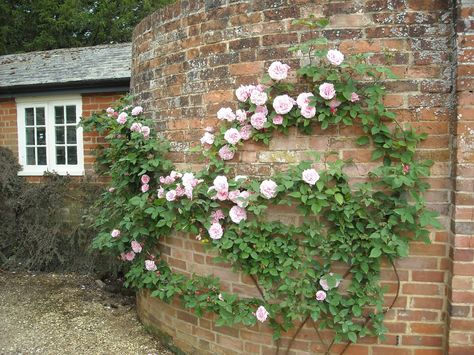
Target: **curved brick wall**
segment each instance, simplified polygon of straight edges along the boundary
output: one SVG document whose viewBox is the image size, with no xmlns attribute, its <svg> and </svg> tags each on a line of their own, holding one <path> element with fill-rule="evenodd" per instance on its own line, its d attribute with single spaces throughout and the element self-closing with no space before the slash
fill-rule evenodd
<svg viewBox="0 0 474 355">
<path fill-rule="evenodd" d="M 133 39 L 132 91 L 162 131 L 173 143 L 172 159 L 183 169 L 198 168 L 196 157 L 183 152 L 201 137 L 205 126 L 216 125 L 215 114 L 220 106 L 236 107 L 233 92 L 240 84 L 255 83 L 274 59 L 283 60 L 295 68 L 300 61 L 286 51 L 294 41 L 307 39 L 314 35 L 290 24 L 293 19 L 313 14 L 330 18 L 332 24 L 323 33 L 345 53 L 371 52 L 373 62 L 389 64 L 401 79 L 387 83 L 389 93 L 385 103 L 397 112 L 399 119 L 429 133 L 429 138 L 423 144 L 420 154 L 435 160 L 430 181 L 432 189 L 426 194 L 431 206 L 442 214 L 442 222 L 448 226 L 451 210 L 456 210 L 452 200 L 452 184 L 455 150 L 449 148 L 452 140 L 450 133 L 456 129 L 456 95 L 453 78 L 456 73 L 456 45 L 452 39 L 455 34 L 453 5 L 443 0 L 364 0 L 356 1 L 264 0 L 246 1 L 216 0 L 186 1 L 182 0 L 144 19 L 135 29 Z M 469 270 L 459 279 L 449 271 L 455 259 L 453 252 L 458 231 L 433 231 L 431 246 L 413 242 L 409 256 L 397 262 L 401 281 L 401 293 L 395 308 L 386 315 L 387 336 L 384 342 L 370 338 L 350 347 L 346 354 L 444 355 L 449 344 L 452 355 L 474 343 L 470 322 L 456 317 L 472 317 L 472 309 L 464 304 L 472 299 L 455 300 L 456 290 L 465 286 L 474 295 L 472 282 L 467 286 Z M 138 295 L 139 314 L 143 322 L 158 331 L 169 335 L 176 346 L 188 353 L 203 354 L 273 354 L 275 349 L 269 329 L 261 326 L 250 329 L 241 327 L 216 327 L 211 317 L 199 319 L 176 303 L 166 305 L 143 292 Z M 302 136 L 291 130 L 289 137 L 275 137 L 268 148 L 248 143 L 232 162 L 240 173 L 266 176 L 292 162 L 300 160 L 306 150 L 334 151 L 342 158 L 354 158 L 359 167 L 348 172 L 356 178 L 371 168 L 369 150 L 357 149 L 353 143 L 356 131 L 334 126 L 325 132 L 316 130 L 313 136 Z M 233 272 L 225 265 L 215 265 L 193 236 L 177 235 L 164 240 L 161 246 L 165 258 L 176 271 L 184 273 L 211 273 L 220 276 L 226 289 L 246 295 L 257 295 L 255 288 L 247 277 Z M 314 330 L 310 324 L 302 330 L 294 344 L 291 354 L 321 353 L 324 348 L 315 338 Z M 382 273 L 383 283 L 388 287 L 387 303 L 393 299 L 396 289 L 394 274 L 388 267 Z M 276 219 L 292 220 L 291 211 L 275 210 Z M 472 242 L 465 247 L 471 252 L 463 255 L 473 264 Z M 466 98 L 462 101 L 468 111 L 472 101 Z M 472 17 L 472 10 L 459 16 Z M 289 334 L 282 342 L 283 346 L 288 343 Z M 459 320 L 450 331 L 449 324 Z M 462 210 L 467 217 L 469 210 Z M 447 313 L 449 301 L 451 313 Z"/>
</svg>

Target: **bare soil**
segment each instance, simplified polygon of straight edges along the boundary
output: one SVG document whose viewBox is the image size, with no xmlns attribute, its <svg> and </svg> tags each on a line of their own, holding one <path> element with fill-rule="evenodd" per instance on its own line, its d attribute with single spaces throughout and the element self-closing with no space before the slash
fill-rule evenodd
<svg viewBox="0 0 474 355">
<path fill-rule="evenodd" d="M 138 320 L 135 309 L 134 298 L 107 292 L 101 284 L 96 282 L 92 277 L 74 274 L 47 274 L 13 273 L 0 271 L 0 354 L 161 354 L 172 355 L 158 341 L 148 334 Z"/>
</svg>

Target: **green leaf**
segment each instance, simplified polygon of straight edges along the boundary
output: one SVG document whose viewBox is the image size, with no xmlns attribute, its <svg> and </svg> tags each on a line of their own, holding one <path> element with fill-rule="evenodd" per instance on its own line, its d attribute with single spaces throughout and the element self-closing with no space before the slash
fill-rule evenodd
<svg viewBox="0 0 474 355">
<path fill-rule="evenodd" d="M 348 338 L 352 343 L 356 343 L 357 341 L 357 336 L 355 332 L 349 332 L 347 336 L 348 336 Z"/>
<path fill-rule="evenodd" d="M 377 247 L 372 249 L 370 254 L 369 257 L 372 258 L 378 258 L 382 253 L 380 248 Z"/>
<path fill-rule="evenodd" d="M 344 202 L 344 198 L 342 194 L 338 193 L 337 193 L 334 195 L 335 199 L 339 205 L 342 205 Z"/>
<path fill-rule="evenodd" d="M 368 136 L 362 136 L 360 137 L 356 140 L 356 144 L 361 145 L 367 145 L 370 141 L 370 140 Z"/>
</svg>

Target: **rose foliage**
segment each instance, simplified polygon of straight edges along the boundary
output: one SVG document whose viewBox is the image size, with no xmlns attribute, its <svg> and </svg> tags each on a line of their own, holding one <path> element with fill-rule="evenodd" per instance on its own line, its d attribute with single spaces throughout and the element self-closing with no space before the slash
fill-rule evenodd
<svg viewBox="0 0 474 355">
<path fill-rule="evenodd" d="M 149 289 L 152 296 L 168 302 L 176 296 L 199 316 L 208 312 L 217 314 L 217 325 L 268 323 L 274 329 L 274 337 L 311 318 L 318 329 L 332 329 L 335 335 L 334 342 L 356 342 L 359 337 L 384 334 L 384 290 L 378 281 L 383 258 L 393 265 L 395 259 L 406 256 L 410 239 L 429 241 L 429 226 L 440 227 L 435 213 L 426 209 L 422 193 L 430 186 L 422 180 L 429 175 L 430 160 L 415 160 L 416 146 L 427 136 L 397 123 L 394 113 L 387 110 L 382 101 L 384 91 L 382 80 L 395 78 L 388 69 L 367 64 L 366 55 L 345 56 L 336 49 L 328 50 L 325 38 L 318 38 L 294 46 L 291 50 L 298 51 L 309 58 L 308 63 L 297 70 L 299 85 L 284 82 L 291 69 L 286 64 L 274 62 L 260 85 L 242 86 L 236 90 L 238 109 L 222 107 L 217 114 L 219 127 L 208 127 L 195 151 L 202 152 L 206 167 L 197 172 L 174 172 L 172 162 L 165 158 L 168 144 L 158 137 L 151 120 L 145 118 L 140 107 L 133 108 L 125 104 L 82 122 L 85 129 L 96 130 L 106 137 L 107 144 L 97 160 L 111 178 L 111 187 L 99 198 L 95 226 L 100 231 L 94 241 L 94 247 L 111 251 L 130 265 L 125 284 L 136 289 Z M 233 175 L 226 163 L 247 139 L 268 144 L 274 132 L 287 133 L 291 126 L 308 135 L 316 124 L 325 129 L 332 125 L 360 126 L 366 134 L 356 140 L 357 145 L 373 147 L 372 160 L 381 163 L 369 173 L 365 182 L 350 185 L 344 168 L 351 163 L 339 160 L 325 164 L 326 169 L 314 170 L 314 161 L 304 161 L 262 181 Z M 219 253 L 218 262 L 226 262 L 253 279 L 262 297 L 246 298 L 221 290 L 218 278 L 204 275 L 185 276 L 174 272 L 160 255 L 159 240 L 165 237 L 172 238 L 177 231 L 191 234 L 211 249 Z M 293 205 L 304 218 L 302 224 L 292 225 L 267 220 L 266 211 L 269 205 Z"/>
</svg>

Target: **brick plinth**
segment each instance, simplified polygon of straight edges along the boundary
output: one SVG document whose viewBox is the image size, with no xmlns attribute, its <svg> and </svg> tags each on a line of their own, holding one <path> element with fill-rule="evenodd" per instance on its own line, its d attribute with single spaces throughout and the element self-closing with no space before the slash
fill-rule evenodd
<svg viewBox="0 0 474 355">
<path fill-rule="evenodd" d="M 153 116 L 157 126 L 173 143 L 171 157 L 183 171 L 198 168 L 199 163 L 195 155 L 185 153 L 188 147 L 197 144 L 206 126 L 217 126 L 216 113 L 220 107 L 237 107 L 233 91 L 241 84 L 257 83 L 273 60 L 282 60 L 294 68 L 300 66 L 300 59 L 286 50 L 296 42 L 316 35 L 292 24 L 293 19 L 314 15 L 329 18 L 331 24 L 322 33 L 344 53 L 371 53 L 370 62 L 388 65 L 401 78 L 386 82 L 388 94 L 384 102 L 397 113 L 401 122 L 428 133 L 428 139 L 420 146 L 419 155 L 435 161 L 428 181 L 433 187 L 425 194 L 430 207 L 439 212 L 446 229 L 430 233 L 432 244 L 412 243 L 409 256 L 396 262 L 401 281 L 400 298 L 386 316 L 387 336 L 385 341 L 368 338 L 349 348 L 346 354 L 444 355 L 449 348 L 453 354 L 464 354 L 474 341 L 471 331 L 474 327 L 472 303 L 474 271 L 472 225 L 473 198 L 472 163 L 472 106 L 472 39 L 465 32 L 471 28 L 472 7 L 443 0 L 380 0 L 340 1 L 318 0 L 279 1 L 181 0 L 147 17 L 135 29 L 133 37 L 132 91 L 147 113 Z M 138 297 L 139 312 L 143 322 L 170 335 L 177 346 L 191 354 L 275 354 L 275 348 L 267 328 L 216 328 L 212 317 L 199 318 L 175 303 L 167 305 L 141 292 Z M 240 173 L 267 177 L 304 158 L 307 151 L 333 152 L 336 157 L 354 159 L 357 165 L 346 172 L 355 179 L 362 177 L 373 167 L 368 150 L 357 147 L 353 142 L 360 132 L 353 128 L 338 126 L 323 131 L 317 127 L 312 135 L 306 137 L 293 130 L 286 136 L 276 135 L 268 147 L 248 142 L 231 163 Z M 194 236 L 176 235 L 165 239 L 161 245 L 166 259 L 175 270 L 182 273 L 214 274 L 221 277 L 225 289 L 251 297 L 257 293 L 251 281 L 224 265 L 214 265 Z M 313 327 L 308 324 L 296 338 L 291 354 L 324 353 L 324 347 L 315 335 Z M 396 279 L 388 264 L 382 271 L 382 283 L 388 287 L 387 304 L 396 293 Z M 291 212 L 277 209 L 274 215 L 285 221 L 292 220 Z M 342 347 L 335 347 L 333 352 L 340 353 Z M 456 109 L 463 118 L 456 120 Z M 457 140 L 458 150 L 451 149 Z M 458 42 L 453 41 L 458 31 Z M 468 28 L 459 29 L 459 23 Z"/>
</svg>

